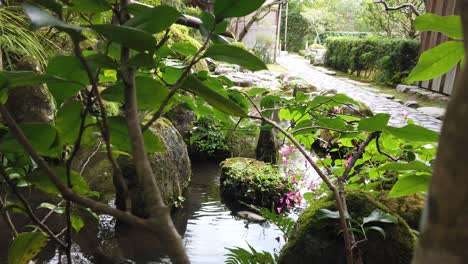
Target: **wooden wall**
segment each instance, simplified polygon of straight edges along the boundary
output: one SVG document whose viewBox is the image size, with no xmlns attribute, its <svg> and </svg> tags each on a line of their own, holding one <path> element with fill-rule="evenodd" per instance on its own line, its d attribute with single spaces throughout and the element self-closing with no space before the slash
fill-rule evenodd
<svg viewBox="0 0 468 264">
<path fill-rule="evenodd" d="M 456 75 L 459 71 L 459 66 L 458 66 L 452 70 L 448 73 L 436 79 L 418 83 L 421 87 L 445 94 L 450 95 L 452 92 L 455 82 Z M 459 15 L 459 9 L 456 3 L 462 0 L 426 0 L 426 9 L 428 13 L 433 13 L 446 16 L 451 15 Z M 422 36 L 422 41 L 421 52 L 425 51 L 438 45 L 450 39 L 444 35 L 440 33 L 432 32 L 425 32 Z"/>
</svg>

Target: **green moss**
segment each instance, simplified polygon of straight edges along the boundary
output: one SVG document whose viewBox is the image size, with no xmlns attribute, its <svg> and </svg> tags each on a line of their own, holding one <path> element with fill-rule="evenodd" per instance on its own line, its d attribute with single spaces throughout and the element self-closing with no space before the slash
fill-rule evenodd
<svg viewBox="0 0 468 264">
<path fill-rule="evenodd" d="M 297 222 L 292 235 L 282 251 L 279 263 L 345 263 L 345 257 L 344 244 L 342 235 L 338 235 L 340 230 L 340 226 L 337 220 L 327 219 L 319 220 L 318 215 L 319 209 L 325 209 L 336 211 L 336 205 L 333 197 L 328 196 L 311 205 L 300 217 Z M 386 240 L 379 233 L 371 231 L 367 233 L 368 241 L 360 244 L 360 249 L 364 263 L 401 264 L 410 263 L 415 245 L 415 237 L 407 224 L 402 218 L 397 216 L 399 220 L 397 224 L 372 223 L 384 229 L 386 234 Z M 363 218 L 369 215 L 374 209 L 379 209 L 385 212 L 392 212 L 387 207 L 367 194 L 362 192 L 350 192 L 346 194 L 348 208 L 352 219 L 356 221 L 354 225 L 361 222 Z"/>
<path fill-rule="evenodd" d="M 198 49 L 202 48 L 202 44 L 194 38 L 190 36 L 189 29 L 186 27 L 178 25 L 173 25 L 172 27 L 171 25 L 171 30 L 169 36 L 168 44 L 172 45 L 173 43 L 178 42 L 188 42 L 190 43 Z"/>
<path fill-rule="evenodd" d="M 254 159 L 238 157 L 227 159 L 221 163 L 222 168 L 221 185 L 221 190 L 226 197 L 236 203 L 241 202 L 267 208 L 278 205 L 280 198 L 290 191 L 294 190 L 293 184 L 286 178 L 282 175 L 278 168 L 266 163 Z"/>
<path fill-rule="evenodd" d="M 377 200 L 386 206 L 394 213 L 402 217 L 408 224 L 412 229 L 418 230 L 420 218 L 421 218 L 423 207 L 424 209 L 425 197 L 420 194 L 397 198 L 387 198 L 388 192 L 379 192 L 374 196 Z"/>
</svg>

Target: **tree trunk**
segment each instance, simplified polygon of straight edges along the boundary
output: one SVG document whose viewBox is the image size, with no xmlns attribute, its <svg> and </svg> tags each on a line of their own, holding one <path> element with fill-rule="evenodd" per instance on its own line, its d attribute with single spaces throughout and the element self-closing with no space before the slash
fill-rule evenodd
<svg viewBox="0 0 468 264">
<path fill-rule="evenodd" d="M 448 107 L 446 118 L 443 127 L 436 161 L 425 209 L 421 223 L 421 234 L 419 243 L 413 263 L 418 264 L 459 264 L 466 263 L 468 258 L 468 251 L 466 247 L 468 243 L 468 169 L 466 163 L 466 152 L 468 148 L 468 91 L 467 87 L 468 77 L 468 68 L 464 67 Z M 462 14 L 465 36 L 468 36 L 468 0 L 463 0 Z M 465 42 L 465 50 L 467 47 L 467 42 Z"/>
</svg>

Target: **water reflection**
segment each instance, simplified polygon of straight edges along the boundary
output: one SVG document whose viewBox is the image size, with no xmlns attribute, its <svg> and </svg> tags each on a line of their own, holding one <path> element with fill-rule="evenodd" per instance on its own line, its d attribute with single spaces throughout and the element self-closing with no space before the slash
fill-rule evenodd
<svg viewBox="0 0 468 264">
<path fill-rule="evenodd" d="M 273 252 L 281 247 L 275 239 L 283 234 L 276 226 L 269 224 L 247 224 L 247 222 L 234 216 L 231 211 L 221 200 L 219 189 L 219 182 L 220 170 L 218 165 L 214 163 L 204 163 L 202 164 L 194 164 L 193 173 L 193 178 L 189 188 L 190 193 L 182 211 L 190 212 L 190 216 L 187 222 L 184 238 L 187 250 L 193 264 L 224 263 L 226 253 L 228 253 L 225 247 L 242 247 L 247 248 L 247 242 L 256 249 Z"/>
</svg>

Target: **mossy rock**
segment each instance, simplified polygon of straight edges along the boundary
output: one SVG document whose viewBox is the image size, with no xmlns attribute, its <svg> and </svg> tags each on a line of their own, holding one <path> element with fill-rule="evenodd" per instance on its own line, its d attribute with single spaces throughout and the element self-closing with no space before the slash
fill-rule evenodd
<svg viewBox="0 0 468 264">
<path fill-rule="evenodd" d="M 179 198 L 190 182 L 191 174 L 191 166 L 187 151 L 187 148 L 182 137 L 175 127 L 165 118 L 159 118 L 151 128 L 152 131 L 160 137 L 166 150 L 165 152 L 154 153 L 150 153 L 149 157 L 155 176 L 156 181 L 161 190 L 164 201 L 170 206 L 178 205 Z M 73 163 L 73 169 L 79 172 L 83 171 L 82 175 L 84 176 L 92 190 L 100 193 L 100 200 L 104 202 L 108 202 L 115 196 L 115 190 L 113 184 L 113 172 L 112 167 L 107 158 L 106 153 L 100 150 L 102 146 L 82 148 L 79 152 Z M 135 177 L 136 173 L 131 161 L 128 156 L 120 156 L 118 161 L 129 184 L 129 189 L 135 188 Z"/>
<path fill-rule="evenodd" d="M 375 196 L 376 199 L 390 209 L 392 213 L 394 213 L 398 215 L 404 219 L 412 229 L 419 230 L 419 226 L 420 220 L 422 213 L 424 207 L 425 199 L 424 195 L 418 194 L 408 196 L 404 197 L 394 198 L 387 198 L 388 192 L 378 192 Z"/>
<path fill-rule="evenodd" d="M 337 219 L 319 219 L 319 209 L 327 209 L 332 211 L 336 211 L 336 205 L 332 196 L 328 196 L 312 204 L 299 218 L 293 232 L 288 242 L 282 250 L 279 263 L 290 264 L 297 264 L 308 263 L 337 264 L 346 263 L 343 236 L 339 234 L 341 229 Z M 375 264 L 373 263 L 386 264 L 402 264 L 411 263 L 412 256 L 415 248 L 415 243 L 416 239 L 407 223 L 401 217 L 396 216 L 399 222 L 395 224 L 387 223 L 372 223 L 372 225 L 381 227 L 385 230 L 386 238 L 384 239 L 380 233 L 375 231 L 371 231 L 367 232 L 368 241 L 361 243 L 359 246 L 364 263 Z M 367 216 L 376 209 L 378 209 L 384 212 L 391 213 L 390 209 L 381 203 L 376 201 L 372 196 L 363 192 L 348 192 L 346 196 L 348 208 L 352 218 L 361 223 L 363 218 Z M 353 224 L 357 226 L 358 222 Z"/>
<path fill-rule="evenodd" d="M 163 143 L 165 150 L 164 152 L 149 153 L 148 157 L 151 164 L 156 182 L 158 185 L 165 203 L 169 205 L 177 205 L 181 202 L 180 198 L 191 180 L 191 165 L 186 145 L 181 135 L 168 119 L 164 118 L 159 118 L 150 128 L 152 132 L 159 136 Z M 142 187 L 138 182 L 136 175 L 136 169 L 131 159 L 126 156 L 120 156 L 118 162 L 122 169 L 124 176 L 129 183 L 129 194 L 134 197 L 132 206 L 135 214 L 143 216 L 147 213 L 144 210 L 144 197 L 142 197 Z"/>
<path fill-rule="evenodd" d="M 253 159 L 239 157 L 227 159 L 221 163 L 222 170 L 221 181 L 221 189 L 224 197 L 235 204 L 239 204 L 244 203 L 266 208 L 270 208 L 279 204 L 279 199 L 287 193 L 294 190 L 293 184 L 288 179 L 283 176 L 278 168 L 264 162 Z"/>
<path fill-rule="evenodd" d="M 229 152 L 231 153 L 232 157 L 236 157 L 255 158 L 256 154 L 255 152 L 256 148 L 258 135 L 255 133 L 250 134 L 250 133 L 235 131 L 227 138 L 227 144 L 229 148 Z"/>
</svg>

